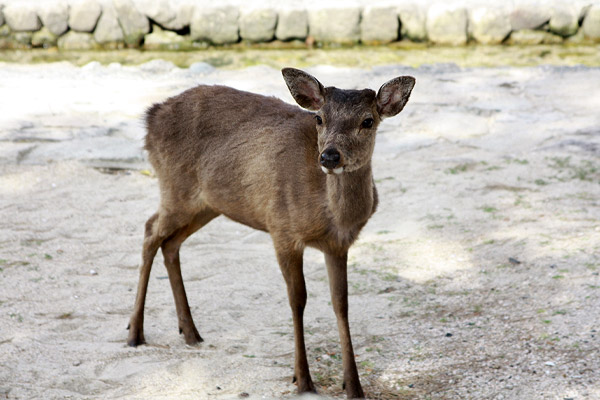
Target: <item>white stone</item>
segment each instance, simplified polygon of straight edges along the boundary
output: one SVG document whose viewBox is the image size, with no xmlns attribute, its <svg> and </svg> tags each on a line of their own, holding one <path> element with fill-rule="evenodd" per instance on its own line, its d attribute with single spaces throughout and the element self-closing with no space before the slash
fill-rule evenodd
<svg viewBox="0 0 600 400">
<path fill-rule="evenodd" d="M 139 44 L 141 40 L 150 30 L 150 26 L 148 18 L 139 11 L 132 0 L 113 0 L 113 4 L 116 9 L 119 23 L 122 29 L 125 43 L 129 45 L 135 45 Z"/>
<path fill-rule="evenodd" d="M 434 3 L 428 10 L 426 26 L 429 39 L 433 42 L 438 44 L 453 45 L 464 45 L 467 41 L 467 13 L 466 9 L 452 4 L 442 3 Z"/>
<path fill-rule="evenodd" d="M 582 26 L 583 32 L 586 38 L 591 39 L 595 41 L 600 41 L 600 5 L 594 5 L 590 7 L 584 19 Z"/>
<path fill-rule="evenodd" d="M 176 12 L 174 4 L 171 0 L 134 0 L 136 8 L 142 12 L 149 18 L 150 18 L 162 26 L 165 26 L 176 18 Z"/>
<path fill-rule="evenodd" d="M 3 12 L 6 22 L 13 31 L 38 31 L 42 26 L 36 11 L 31 4 L 25 3 L 11 3 L 4 8 Z"/>
<path fill-rule="evenodd" d="M 102 6 L 95 0 L 82 0 L 71 4 L 68 22 L 69 27 L 73 30 L 81 32 L 92 32 L 96 26 L 102 12 Z"/>
<path fill-rule="evenodd" d="M 275 33 L 275 27 L 277 23 L 277 15 L 275 11 L 271 9 L 243 8 L 240 13 L 239 23 L 240 33 L 240 37 L 243 39 L 255 42 L 264 42 L 273 40 Z"/>
<path fill-rule="evenodd" d="M 535 29 L 540 27 L 549 21 L 551 17 L 550 12 L 550 7 L 540 2 L 533 2 L 530 1 L 526 2 L 519 2 L 515 7 L 510 14 L 510 21 L 513 30 Z"/>
<path fill-rule="evenodd" d="M 508 13 L 505 9 L 496 7 L 477 7 L 470 12 L 469 19 L 469 28 L 471 36 L 478 42 L 484 44 L 499 44 L 511 33 L 511 26 Z"/>
<path fill-rule="evenodd" d="M 342 43 L 352 43 L 357 42 L 360 38 L 360 28 L 359 24 L 361 11 L 358 7 L 349 7 L 347 8 L 326 8 L 312 9 L 308 11 L 309 35 L 313 37 L 316 41 Z"/>
<path fill-rule="evenodd" d="M 420 5 L 413 3 L 406 3 L 398 7 L 401 27 L 401 38 L 407 38 L 414 41 L 423 41 L 427 40 L 426 19 L 427 13 Z"/>
<path fill-rule="evenodd" d="M 89 50 L 95 48 L 95 42 L 91 33 L 87 33 L 71 31 L 66 34 L 58 38 L 58 48 L 65 50 Z"/>
<path fill-rule="evenodd" d="M 399 32 L 399 21 L 397 11 L 395 7 L 386 7 L 368 6 L 363 10 L 360 28 L 361 26 L 361 39 L 363 43 L 375 42 L 386 43 L 398 40 Z"/>
<path fill-rule="evenodd" d="M 103 4 L 102 13 L 98 21 L 93 34 L 96 42 L 102 44 L 109 44 L 123 41 L 124 37 L 123 32 L 119 24 L 116 9 L 110 4 Z"/>
<path fill-rule="evenodd" d="M 239 27 L 238 29 L 239 12 L 238 8 L 233 6 L 224 6 L 216 8 L 207 8 L 197 7 L 190 22 L 190 31 L 192 40 L 207 40 L 215 44 L 236 43 L 239 39 Z"/>
<path fill-rule="evenodd" d="M 306 9 L 298 9 L 288 8 L 278 10 L 278 20 L 275 34 L 277 39 L 281 40 L 304 39 L 308 36 L 308 15 Z"/>
<path fill-rule="evenodd" d="M 193 13 L 194 15 L 195 3 L 191 0 L 185 0 L 181 1 L 177 1 L 174 5 L 175 17 L 173 20 L 164 23 L 163 26 L 168 29 L 175 30 L 180 30 L 190 25 L 190 23 Z"/>
<path fill-rule="evenodd" d="M 53 1 L 51 2 L 45 2 L 40 5 L 38 9 L 38 13 L 42 23 L 49 31 L 58 36 L 67 31 L 68 27 L 67 21 L 69 14 L 69 9 L 68 4 L 64 1 Z"/>
</svg>

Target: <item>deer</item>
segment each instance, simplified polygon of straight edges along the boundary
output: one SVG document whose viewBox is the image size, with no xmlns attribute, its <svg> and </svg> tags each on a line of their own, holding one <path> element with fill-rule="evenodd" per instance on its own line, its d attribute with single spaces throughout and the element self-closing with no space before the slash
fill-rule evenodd
<svg viewBox="0 0 600 400">
<path fill-rule="evenodd" d="M 134 309 L 129 322 L 127 344 L 134 347 L 145 343 L 143 329 L 145 300 L 153 260 L 160 247 L 175 301 L 179 332 L 190 346 L 203 341 L 193 321 L 182 277 L 179 254 L 180 246 L 190 236 L 219 215 L 270 234 L 285 283 L 292 315 L 294 339 L 294 372 L 292 383 L 296 383 L 298 393 L 317 392 L 310 374 L 305 345 L 303 319 L 307 296 L 303 271 L 303 252 L 306 247 L 313 247 L 324 253 L 332 304 L 336 318 L 342 354 L 343 386 L 348 398 L 364 398 L 355 360 L 348 318 L 347 262 L 349 249 L 378 206 L 378 196 L 371 166 L 377 127 L 383 119 L 396 115 L 405 107 L 416 81 L 411 75 L 397 77 L 383 84 L 377 93 L 372 89 L 347 90 L 323 86 L 315 77 L 299 69 L 283 68 L 282 75 L 291 95 L 301 108 L 278 99 L 218 85 L 200 85 L 150 107 L 145 114 L 146 129 L 145 148 L 158 180 L 160 202 L 158 210 L 146 221 L 138 286 Z"/>
</svg>

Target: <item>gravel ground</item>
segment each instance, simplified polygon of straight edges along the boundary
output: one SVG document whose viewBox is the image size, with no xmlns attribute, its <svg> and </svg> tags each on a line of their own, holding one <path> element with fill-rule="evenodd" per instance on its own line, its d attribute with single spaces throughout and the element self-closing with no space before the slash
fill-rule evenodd
<svg viewBox="0 0 600 400">
<path fill-rule="evenodd" d="M 579 67 L 494 68 L 460 68 L 450 65 L 425 66 L 415 69 L 394 65 L 366 70 L 318 66 L 307 69 L 326 85 L 375 88 L 397 75 L 412 74 L 418 81 L 406 110 L 381 125 L 373 163 L 381 204 L 350 253 L 350 318 L 361 379 L 369 399 L 599 399 L 600 263 L 600 69 Z M 219 217 L 188 240 L 182 249 L 182 267 L 192 310 L 205 343 L 189 348 L 178 335 L 174 305 L 161 258 L 157 257 L 149 288 L 145 331 L 148 345 L 133 349 L 125 345 L 127 321 L 133 306 L 144 223 L 158 205 L 157 183 L 141 151 L 142 113 L 149 105 L 199 83 L 219 83 L 291 100 L 279 72 L 267 66 L 223 71 L 201 63 L 182 70 L 160 60 L 134 67 L 93 63 L 80 68 L 67 63 L 28 65 L 0 64 L 0 381 L 0 398 L 88 399 L 215 398 L 287 398 L 292 396 L 293 344 L 291 314 L 269 236 Z M 304 258 L 309 297 L 305 320 L 309 363 L 321 395 L 342 398 L 339 345 L 322 256 L 309 249 Z"/>
</svg>

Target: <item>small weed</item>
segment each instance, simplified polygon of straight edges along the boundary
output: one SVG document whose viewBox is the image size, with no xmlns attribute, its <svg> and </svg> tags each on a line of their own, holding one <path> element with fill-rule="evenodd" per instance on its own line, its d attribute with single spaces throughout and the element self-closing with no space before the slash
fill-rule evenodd
<svg viewBox="0 0 600 400">
<path fill-rule="evenodd" d="M 482 243 L 484 245 L 490 245 L 495 243 L 495 240 L 493 239 L 489 239 Z"/>
<path fill-rule="evenodd" d="M 512 163 L 521 165 L 525 165 L 529 164 L 528 160 L 524 159 L 519 159 L 515 158 L 513 159 L 507 159 L 506 162 L 508 163 Z"/>
<path fill-rule="evenodd" d="M 568 313 L 564 310 L 555 310 L 552 315 L 564 315 Z"/>
<path fill-rule="evenodd" d="M 9 317 L 15 319 L 19 322 L 23 322 L 23 316 L 17 313 L 11 313 L 10 312 Z"/>
<path fill-rule="evenodd" d="M 387 234 L 392 233 L 391 231 L 387 230 L 382 230 L 375 232 L 379 235 L 383 235 Z"/>
<path fill-rule="evenodd" d="M 248 355 L 244 354 L 243 357 L 248 358 L 256 358 L 256 356 L 254 355 Z"/>
<path fill-rule="evenodd" d="M 547 319 L 546 320 L 542 320 L 543 323 L 546 324 L 551 324 L 552 321 Z"/>
<path fill-rule="evenodd" d="M 52 260 L 54 258 L 49 254 L 44 254 L 44 258 L 48 260 Z"/>
<path fill-rule="evenodd" d="M 460 164 L 454 167 L 446 169 L 444 172 L 447 174 L 451 174 L 455 175 L 461 172 L 465 172 L 469 168 L 469 164 L 465 164 L 467 163 L 463 164 Z"/>
<path fill-rule="evenodd" d="M 484 206 L 480 208 L 487 213 L 494 213 L 498 211 L 499 210 L 492 206 Z"/>
<path fill-rule="evenodd" d="M 562 279 L 564 278 L 564 275 L 557 274 L 557 275 L 552 276 L 552 279 L 557 279 L 555 280 Z"/>
<path fill-rule="evenodd" d="M 444 228 L 444 225 L 442 224 L 432 224 L 427 226 L 427 229 L 432 230 L 436 229 L 440 229 Z"/>
<path fill-rule="evenodd" d="M 536 179 L 534 182 L 535 184 L 540 186 L 544 186 L 548 184 L 545 180 L 541 179 Z"/>
</svg>

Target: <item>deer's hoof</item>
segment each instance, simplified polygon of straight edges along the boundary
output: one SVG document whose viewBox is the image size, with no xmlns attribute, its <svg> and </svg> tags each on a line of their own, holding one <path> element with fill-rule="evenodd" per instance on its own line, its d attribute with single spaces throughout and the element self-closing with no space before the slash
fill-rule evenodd
<svg viewBox="0 0 600 400">
<path fill-rule="evenodd" d="M 292 382 L 297 384 L 298 390 L 298 394 L 308 393 L 312 393 L 316 394 L 318 392 L 317 391 L 310 377 L 307 379 L 297 380 L 296 376 L 294 376 Z"/>
<path fill-rule="evenodd" d="M 130 333 L 127 340 L 127 345 L 131 347 L 136 347 L 140 345 L 146 344 L 145 339 L 142 331 L 136 332 L 130 329 Z"/>
<path fill-rule="evenodd" d="M 189 330 L 180 328 L 180 334 L 183 334 L 186 344 L 191 346 L 195 345 L 204 341 L 202 337 L 200 335 L 195 327 L 193 327 L 193 328 Z"/>
<path fill-rule="evenodd" d="M 343 387 L 346 391 L 347 399 L 364 399 L 365 397 L 362 388 L 360 384 L 350 384 L 346 385 L 344 381 Z"/>
</svg>

